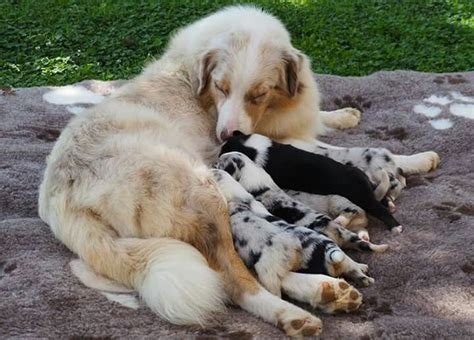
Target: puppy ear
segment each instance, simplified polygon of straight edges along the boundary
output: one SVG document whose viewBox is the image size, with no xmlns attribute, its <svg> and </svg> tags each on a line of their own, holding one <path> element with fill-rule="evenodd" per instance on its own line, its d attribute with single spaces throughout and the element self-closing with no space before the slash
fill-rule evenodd
<svg viewBox="0 0 474 340">
<path fill-rule="evenodd" d="M 284 51 L 282 57 L 284 64 L 284 78 L 283 80 L 286 86 L 287 93 L 290 97 L 294 97 L 298 91 L 299 83 L 299 75 L 304 59 L 303 55 L 295 49 L 291 51 Z"/>
<path fill-rule="evenodd" d="M 211 50 L 206 52 L 201 56 L 198 64 L 197 77 L 197 84 L 196 95 L 201 96 L 206 88 L 209 82 L 211 73 L 214 68 L 215 68 L 216 64 L 216 50 Z"/>
</svg>

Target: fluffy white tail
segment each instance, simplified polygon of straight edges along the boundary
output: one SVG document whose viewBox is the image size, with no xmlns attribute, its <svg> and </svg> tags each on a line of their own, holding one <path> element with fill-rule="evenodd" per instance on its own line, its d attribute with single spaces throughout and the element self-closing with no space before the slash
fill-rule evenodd
<svg viewBox="0 0 474 340">
<path fill-rule="evenodd" d="M 195 248 L 183 242 L 173 242 L 162 247 L 155 253 L 141 282 L 138 286 L 139 293 L 149 307 L 163 318 L 175 324 L 204 324 L 213 313 L 224 310 L 225 295 L 219 275 L 209 267 L 203 255 Z"/>
<path fill-rule="evenodd" d="M 57 236 L 87 264 L 86 266 L 80 262 L 72 264 L 72 269 L 85 285 L 107 292 L 126 292 L 131 289 L 137 291 L 146 304 L 155 312 L 168 321 L 175 324 L 204 324 L 213 314 L 224 310 L 226 298 L 221 277 L 218 273 L 210 268 L 205 258 L 197 249 L 186 243 L 171 238 L 117 238 L 110 235 L 100 220 L 86 214 L 73 214 L 67 221 Z"/>
</svg>

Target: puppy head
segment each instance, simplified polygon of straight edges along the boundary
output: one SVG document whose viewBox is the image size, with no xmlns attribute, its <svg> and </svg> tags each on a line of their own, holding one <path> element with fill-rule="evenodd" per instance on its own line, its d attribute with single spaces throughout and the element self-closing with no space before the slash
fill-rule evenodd
<svg viewBox="0 0 474 340">
<path fill-rule="evenodd" d="M 254 133 L 259 123 L 265 115 L 271 114 L 272 109 L 279 107 L 290 101 L 296 101 L 303 87 L 300 80 L 300 74 L 303 62 L 307 59 L 300 52 L 290 46 L 281 46 L 269 40 L 251 39 L 250 35 L 240 34 L 231 34 L 214 40 L 214 46 L 206 51 L 201 57 L 198 65 L 196 93 L 205 107 L 214 108 L 217 113 L 216 136 L 221 142 L 231 137 L 234 131 L 238 130 L 246 134 Z"/>
</svg>

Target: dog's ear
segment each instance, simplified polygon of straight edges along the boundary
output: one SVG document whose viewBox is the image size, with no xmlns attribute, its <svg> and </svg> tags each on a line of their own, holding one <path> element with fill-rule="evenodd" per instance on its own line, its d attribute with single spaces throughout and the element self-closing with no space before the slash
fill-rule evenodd
<svg viewBox="0 0 474 340">
<path fill-rule="evenodd" d="M 215 68 L 216 64 L 216 50 L 211 50 L 202 54 L 198 63 L 197 78 L 197 82 L 196 95 L 201 96 L 206 88 L 209 82 L 211 73 L 214 68 Z"/>
<path fill-rule="evenodd" d="M 304 56 L 300 52 L 295 49 L 289 51 L 285 51 L 282 53 L 282 57 L 284 64 L 284 76 L 283 82 L 285 83 L 286 91 L 290 97 L 294 97 L 298 91 L 299 83 L 299 74 L 301 70 L 304 60 Z"/>
</svg>

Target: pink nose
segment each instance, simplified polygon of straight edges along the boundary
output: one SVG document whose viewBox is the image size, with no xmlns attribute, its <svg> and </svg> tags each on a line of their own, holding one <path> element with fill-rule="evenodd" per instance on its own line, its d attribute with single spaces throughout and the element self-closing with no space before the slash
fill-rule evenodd
<svg viewBox="0 0 474 340">
<path fill-rule="evenodd" d="M 224 128 L 221 133 L 220 136 L 221 141 L 225 141 L 230 138 L 233 134 L 234 130 L 230 129 L 228 129 Z"/>
</svg>

